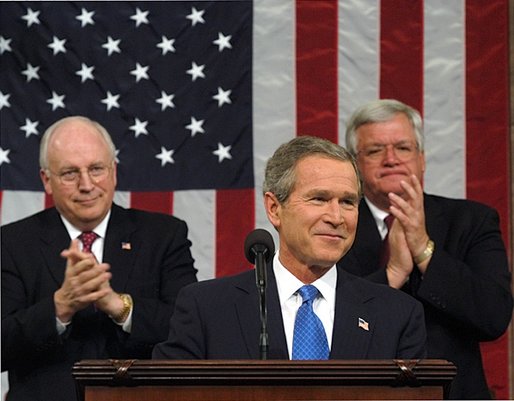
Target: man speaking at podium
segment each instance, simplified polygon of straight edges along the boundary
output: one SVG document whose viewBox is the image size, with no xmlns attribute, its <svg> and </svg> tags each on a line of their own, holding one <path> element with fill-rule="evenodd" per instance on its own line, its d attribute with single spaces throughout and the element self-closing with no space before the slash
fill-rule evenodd
<svg viewBox="0 0 514 401">
<path fill-rule="evenodd" d="M 302 136 L 280 146 L 267 163 L 263 188 L 264 200 L 267 217 L 279 234 L 279 249 L 267 265 L 266 308 L 269 359 L 416 359 L 424 357 L 426 339 L 423 309 L 419 302 L 397 290 L 359 278 L 337 268 L 336 263 L 352 246 L 355 236 L 358 217 L 358 206 L 361 195 L 360 181 L 354 160 L 345 149 L 321 138 Z M 154 359 L 261 359 L 259 293 L 254 272 L 248 271 L 235 276 L 204 281 L 184 287 L 179 293 L 171 320 L 168 340 L 155 346 L 153 353 Z"/>
</svg>

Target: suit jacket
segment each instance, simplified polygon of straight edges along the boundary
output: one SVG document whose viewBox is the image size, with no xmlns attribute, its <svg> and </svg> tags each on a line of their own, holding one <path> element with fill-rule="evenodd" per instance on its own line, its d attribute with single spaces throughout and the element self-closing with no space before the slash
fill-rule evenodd
<svg viewBox="0 0 514 401">
<path fill-rule="evenodd" d="M 186 287 L 180 291 L 175 310 L 170 323 L 170 333 L 167 341 L 156 346 L 152 356 L 157 359 L 260 359 L 259 339 L 261 330 L 259 300 L 254 271 L 248 271 L 235 276 L 200 282 Z M 356 277 L 341 270 L 338 274 L 334 323 L 330 359 L 366 359 L 421 358 L 425 356 L 425 344 L 426 336 L 423 313 L 421 304 L 400 291 Z M 268 268 L 268 284 L 266 289 L 268 340 L 269 344 L 268 359 L 289 359 L 276 283 L 272 268 Z M 359 326 L 359 317 L 369 324 L 369 331 Z"/>
<path fill-rule="evenodd" d="M 450 398 L 463 399 L 477 398 L 485 399 L 490 397 L 483 370 L 479 342 L 493 340 L 505 332 L 512 317 L 512 307 L 511 280 L 505 248 L 499 228 L 499 217 L 494 209 L 472 201 L 450 199 L 432 195 L 424 195 L 425 218 L 428 234 L 435 244 L 435 251 L 423 279 L 417 269 L 411 274 L 410 281 L 403 289 L 422 302 L 424 306 L 428 341 L 428 357 L 451 360 L 457 367 L 458 371 L 450 392 Z M 376 224 L 366 202 L 362 199 L 359 209 L 359 219 L 355 241 L 351 249 L 338 265 L 350 272 L 377 282 L 388 283 L 384 270 L 378 268 L 378 258 L 381 241 Z"/>
<path fill-rule="evenodd" d="M 76 400 L 75 385 L 71 375 L 72 364 L 82 359 L 127 358 L 150 358 L 153 346 L 167 337 L 168 324 L 179 288 L 196 280 L 186 223 L 172 216 L 126 209 L 113 205 L 104 243 L 103 261 L 110 264 L 112 274 L 111 285 L 114 290 L 131 294 L 134 302 L 131 334 L 126 333 L 105 314 L 91 306 L 77 313 L 62 336 L 57 333 L 53 295 L 63 282 L 66 262 L 59 253 L 69 246 L 70 238 L 56 209 L 49 209 L 1 228 L 2 292 L 2 370 L 9 370 L 9 387 L 8 400 Z"/>
</svg>

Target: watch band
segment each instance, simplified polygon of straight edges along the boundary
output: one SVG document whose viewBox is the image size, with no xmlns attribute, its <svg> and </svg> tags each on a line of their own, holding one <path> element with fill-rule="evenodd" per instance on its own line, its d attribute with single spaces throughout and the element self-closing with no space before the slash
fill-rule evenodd
<svg viewBox="0 0 514 401">
<path fill-rule="evenodd" d="M 435 245 L 433 241 L 429 239 L 426 246 L 425 250 L 420 254 L 413 258 L 414 262 L 418 265 L 423 262 L 427 259 L 433 254 L 435 247 Z"/>
<path fill-rule="evenodd" d="M 120 298 L 123 302 L 123 308 L 121 312 L 119 314 L 111 316 L 113 320 L 114 320 L 119 323 L 121 323 L 125 322 L 125 321 L 129 315 L 131 310 L 132 310 L 133 304 L 132 297 L 128 294 L 118 294 Z"/>
</svg>

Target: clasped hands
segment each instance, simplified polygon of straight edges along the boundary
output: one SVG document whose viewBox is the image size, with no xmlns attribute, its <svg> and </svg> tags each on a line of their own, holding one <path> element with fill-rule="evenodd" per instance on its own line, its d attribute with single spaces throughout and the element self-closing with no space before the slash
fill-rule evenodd
<svg viewBox="0 0 514 401">
<path fill-rule="evenodd" d="M 78 239 L 72 240 L 69 248 L 62 251 L 61 256 L 67 260 L 64 280 L 61 286 L 54 294 L 54 299 L 56 315 L 62 323 L 67 323 L 73 318 L 74 314 L 92 304 L 98 309 L 112 316 L 117 314 L 123 310 L 123 302 L 110 285 L 110 280 L 112 276 L 109 270 L 111 265 L 104 263 L 98 263 L 93 254 L 87 253 L 80 251 Z"/>
<path fill-rule="evenodd" d="M 388 194 L 390 205 L 390 212 L 395 218 L 391 227 L 388 237 L 390 252 L 390 258 L 386 269 L 389 285 L 395 288 L 400 288 L 407 282 L 414 267 L 414 258 L 425 250 L 429 237 L 426 231 L 424 206 L 423 201 L 423 190 L 420 182 L 415 175 L 411 175 L 408 180 L 401 181 L 401 186 L 403 190 L 402 196 L 392 193 Z M 420 272 L 424 275 L 430 258 L 418 265 Z"/>
</svg>

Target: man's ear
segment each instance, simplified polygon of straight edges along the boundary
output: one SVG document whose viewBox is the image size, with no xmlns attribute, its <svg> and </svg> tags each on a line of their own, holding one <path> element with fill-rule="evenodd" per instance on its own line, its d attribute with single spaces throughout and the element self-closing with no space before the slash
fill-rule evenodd
<svg viewBox="0 0 514 401">
<path fill-rule="evenodd" d="M 275 195 L 271 192 L 266 192 L 264 195 L 264 205 L 265 209 L 268 219 L 273 226 L 277 229 L 280 225 L 280 221 L 281 209 L 282 207 Z"/>
<path fill-rule="evenodd" d="M 52 195 L 52 189 L 50 181 L 50 177 L 46 174 L 45 170 L 41 169 L 40 172 L 40 177 L 42 181 L 45 191 L 48 195 Z"/>
</svg>

